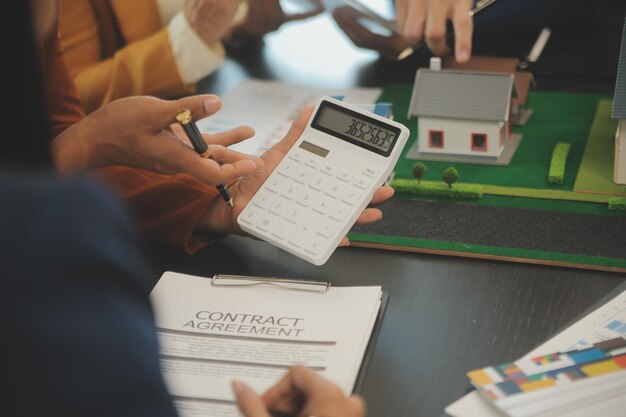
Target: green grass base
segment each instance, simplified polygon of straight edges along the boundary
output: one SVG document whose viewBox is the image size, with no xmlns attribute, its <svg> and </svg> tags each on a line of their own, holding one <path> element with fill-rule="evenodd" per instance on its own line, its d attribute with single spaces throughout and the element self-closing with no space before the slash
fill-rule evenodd
<svg viewBox="0 0 626 417">
<path fill-rule="evenodd" d="M 511 258 L 515 258 L 520 260 L 527 259 L 538 261 L 550 261 L 564 264 L 584 266 L 589 265 L 614 270 L 626 270 L 626 259 L 621 259 L 559 253 L 555 252 L 517 248 L 497 247 L 451 242 L 447 242 L 422 239 L 353 233 L 347 235 L 351 241 L 358 242 L 421 249 L 428 249 L 442 251 L 464 253 Z"/>
<path fill-rule="evenodd" d="M 480 199 L 483 194 L 482 187 L 477 185 L 455 184 L 451 187 L 443 183 L 423 182 L 419 184 L 417 180 L 397 179 L 392 181 L 390 185 L 397 191 L 402 193 L 406 193 L 414 195 L 464 199 Z"/>
</svg>

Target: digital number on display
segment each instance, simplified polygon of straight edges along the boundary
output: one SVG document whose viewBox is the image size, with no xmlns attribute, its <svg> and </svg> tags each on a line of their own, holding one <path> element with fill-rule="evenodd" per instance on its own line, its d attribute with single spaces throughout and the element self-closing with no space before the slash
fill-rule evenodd
<svg viewBox="0 0 626 417">
<path fill-rule="evenodd" d="M 399 135 L 399 129 L 392 126 L 388 126 L 377 120 L 338 106 L 332 103 L 327 102 L 323 102 L 320 106 L 318 111 L 312 123 L 312 127 L 316 129 L 340 138 L 363 148 L 385 156 L 390 154 L 396 139 Z"/>
</svg>

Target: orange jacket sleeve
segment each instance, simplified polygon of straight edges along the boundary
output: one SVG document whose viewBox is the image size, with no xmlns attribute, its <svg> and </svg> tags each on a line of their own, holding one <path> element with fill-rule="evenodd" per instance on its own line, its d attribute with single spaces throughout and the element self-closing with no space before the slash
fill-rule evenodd
<svg viewBox="0 0 626 417">
<path fill-rule="evenodd" d="M 87 112 L 91 112 L 106 103 L 118 98 L 134 95 L 153 95 L 164 98 L 173 98 L 188 94 L 193 91 L 194 86 L 186 85 L 180 77 L 170 43 L 167 29 L 160 27 L 160 19 L 155 0 L 110 1 L 116 22 L 125 43 L 110 57 L 103 59 L 100 42 L 100 33 L 103 29 L 88 0 L 60 0 L 60 31 L 67 62 Z"/>
<path fill-rule="evenodd" d="M 62 48 L 58 36 L 54 35 L 45 40 L 41 52 L 44 83 L 46 87 L 46 104 L 48 111 L 50 122 L 51 134 L 51 139 L 57 136 L 71 125 L 81 120 L 84 116 L 84 110 L 81 102 L 64 60 Z"/>
<path fill-rule="evenodd" d="M 142 231 L 152 239 L 174 248 L 181 248 L 191 255 L 199 249 L 206 246 L 221 236 L 215 236 L 211 238 L 195 236 L 194 231 L 196 225 L 218 193 L 216 189 L 186 174 L 178 174 L 170 176 L 132 168 L 115 166 L 99 169 L 93 172 L 93 177 L 98 179 L 112 187 L 115 192 L 128 203 Z"/>
</svg>

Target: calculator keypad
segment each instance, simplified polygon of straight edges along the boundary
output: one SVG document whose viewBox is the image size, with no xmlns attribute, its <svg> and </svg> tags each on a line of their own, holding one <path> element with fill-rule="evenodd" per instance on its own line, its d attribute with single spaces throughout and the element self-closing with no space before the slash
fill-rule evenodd
<svg viewBox="0 0 626 417">
<path fill-rule="evenodd" d="M 373 182 L 368 169 L 358 172 L 337 169 L 316 157 L 297 151 L 292 153 L 281 163 L 276 171 L 253 198 L 251 210 L 245 209 L 241 217 L 241 221 L 251 226 L 261 234 L 281 241 L 286 245 L 314 256 L 326 250 L 331 241 L 335 241 L 337 232 L 343 228 L 343 222 L 352 215 L 363 195 Z"/>
</svg>

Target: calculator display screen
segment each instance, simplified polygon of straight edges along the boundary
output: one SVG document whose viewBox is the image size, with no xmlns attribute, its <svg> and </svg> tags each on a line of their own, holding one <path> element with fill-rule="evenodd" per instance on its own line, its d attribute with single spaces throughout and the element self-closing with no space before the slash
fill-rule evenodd
<svg viewBox="0 0 626 417">
<path fill-rule="evenodd" d="M 363 148 L 374 152 L 384 156 L 390 156 L 394 144 L 400 133 L 400 129 L 386 124 L 378 120 L 326 101 L 322 101 L 311 125 L 314 128 L 349 142 Z"/>
</svg>

